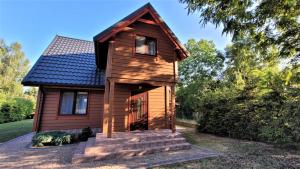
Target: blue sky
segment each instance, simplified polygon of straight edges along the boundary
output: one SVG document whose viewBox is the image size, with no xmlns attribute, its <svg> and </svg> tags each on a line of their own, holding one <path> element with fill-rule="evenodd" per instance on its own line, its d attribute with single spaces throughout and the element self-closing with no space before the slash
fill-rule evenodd
<svg viewBox="0 0 300 169">
<path fill-rule="evenodd" d="M 182 43 L 186 43 L 189 38 L 213 40 L 218 49 L 222 50 L 230 41 L 230 38 L 221 34 L 221 30 L 216 28 L 212 25 L 207 25 L 204 27 L 199 24 L 199 18 L 194 15 L 188 15 L 184 4 L 180 4 L 177 0 L 45 0 L 41 1 L 37 0 L 0 0 L 0 38 L 4 39 L 7 43 L 20 42 L 26 55 L 30 60 L 32 66 L 43 51 L 52 40 L 56 34 L 76 38 L 88 40 L 92 40 L 92 37 L 121 19 L 148 2 L 150 2 L 173 31 L 178 37 Z"/>
</svg>

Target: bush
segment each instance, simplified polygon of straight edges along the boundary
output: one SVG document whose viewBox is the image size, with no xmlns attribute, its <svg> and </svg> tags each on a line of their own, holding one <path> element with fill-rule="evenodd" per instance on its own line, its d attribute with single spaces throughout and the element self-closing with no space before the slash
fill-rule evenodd
<svg viewBox="0 0 300 169">
<path fill-rule="evenodd" d="M 14 98 L 8 100 L 3 103 L 2 104 L 0 110 L 0 123 L 3 123 L 17 121 L 32 117 L 31 116 L 33 111 L 33 109 L 34 103 L 30 100 L 22 98 Z"/>
<path fill-rule="evenodd" d="M 299 96 L 295 97 L 287 93 L 279 93 L 275 91 L 268 92 L 262 96 L 256 96 L 254 97 L 244 91 L 239 95 L 232 97 L 215 98 L 214 100 L 206 100 L 201 108 L 203 113 L 198 121 L 199 125 L 198 131 L 205 132 L 223 136 L 227 136 L 235 138 L 260 141 L 276 144 L 282 146 L 295 148 L 300 145 L 300 117 Z"/>
<path fill-rule="evenodd" d="M 91 137 L 93 134 L 93 132 L 90 127 L 86 127 L 88 128 L 83 128 L 81 133 L 79 135 L 79 140 L 83 141 L 87 141 L 89 137 Z"/>
<path fill-rule="evenodd" d="M 74 135 L 65 132 L 57 131 L 53 131 L 51 132 L 44 132 L 36 134 L 32 139 L 32 145 L 35 146 L 39 147 L 47 145 L 53 145 L 60 146 L 64 144 L 69 144 L 73 142 L 74 140 Z"/>
</svg>

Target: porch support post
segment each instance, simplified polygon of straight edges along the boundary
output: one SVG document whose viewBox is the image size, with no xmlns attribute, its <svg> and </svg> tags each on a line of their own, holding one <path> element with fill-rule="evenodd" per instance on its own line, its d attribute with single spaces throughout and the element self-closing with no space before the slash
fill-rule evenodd
<svg viewBox="0 0 300 169">
<path fill-rule="evenodd" d="M 109 92 L 110 84 L 108 80 L 106 80 L 105 86 L 104 101 L 104 105 L 103 120 L 103 127 L 102 125 L 103 134 L 107 135 L 108 137 L 108 133 L 109 119 Z"/>
<path fill-rule="evenodd" d="M 114 103 L 114 98 L 115 82 L 113 81 L 110 82 L 109 98 L 109 112 L 108 116 L 109 114 L 108 119 L 108 130 L 107 137 L 110 138 L 112 137 L 112 118 Z"/>
<path fill-rule="evenodd" d="M 109 41 L 108 52 L 107 56 L 106 73 L 105 89 L 104 96 L 104 107 L 102 129 L 103 134 L 105 134 L 108 138 L 112 137 L 112 112 L 113 100 L 112 101 L 111 98 L 113 99 L 114 92 L 114 81 L 110 80 L 111 76 L 111 68 L 112 58 L 114 50 L 114 42 L 113 40 Z"/>
<path fill-rule="evenodd" d="M 172 99 L 171 106 L 171 120 L 172 120 L 171 122 L 172 126 L 171 124 L 172 128 L 172 133 L 175 133 L 176 131 L 176 123 L 175 108 L 175 84 L 174 84 L 172 85 L 171 86 L 171 101 Z"/>
</svg>

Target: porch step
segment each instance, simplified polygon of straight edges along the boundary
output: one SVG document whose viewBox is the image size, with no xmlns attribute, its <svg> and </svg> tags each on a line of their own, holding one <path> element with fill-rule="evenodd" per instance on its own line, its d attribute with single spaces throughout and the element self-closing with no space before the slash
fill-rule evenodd
<svg viewBox="0 0 300 169">
<path fill-rule="evenodd" d="M 105 137 L 102 133 L 97 133 L 96 138 L 89 138 L 87 142 L 81 143 L 78 148 L 81 150 L 76 150 L 72 160 L 73 163 L 77 163 L 88 162 L 94 160 L 107 160 L 119 158 L 126 158 L 134 156 L 139 156 L 156 153 L 170 151 L 175 151 L 186 150 L 191 148 L 190 144 L 186 142 L 185 138 L 182 137 L 180 133 L 171 133 L 170 130 L 166 131 L 153 131 L 122 133 L 113 133 L 113 138 L 109 138 Z"/>
<path fill-rule="evenodd" d="M 149 147 L 161 146 L 165 146 L 179 144 L 186 143 L 185 139 L 183 138 L 176 138 L 172 139 L 166 139 L 149 141 L 135 142 L 126 142 L 118 144 L 104 144 L 101 142 L 94 142 L 96 143 L 92 145 L 88 144 L 85 149 L 85 154 L 92 154 L 100 152 L 100 153 L 104 152 L 108 152 L 114 150 L 121 150 L 140 149 L 145 149 Z"/>
<path fill-rule="evenodd" d="M 126 135 L 118 136 L 117 138 L 113 137 L 114 138 L 108 138 L 101 133 L 98 133 L 95 140 L 96 144 L 118 144 L 126 142 L 142 142 L 158 140 L 167 139 L 180 138 L 182 137 L 180 133 L 164 135 L 152 135 L 146 134 L 134 135 L 135 136 L 130 135 Z"/>
<path fill-rule="evenodd" d="M 186 150 L 191 148 L 191 145 L 188 143 L 184 143 L 180 144 L 165 146 L 161 146 L 153 147 L 145 149 L 122 150 L 118 151 L 101 153 L 91 154 L 74 154 L 73 158 L 72 159 L 72 163 L 81 163 L 90 162 L 95 160 L 100 161 L 114 159 L 122 159 L 127 157 L 138 156 L 146 155 L 150 154 L 163 152 L 172 151 Z"/>
</svg>

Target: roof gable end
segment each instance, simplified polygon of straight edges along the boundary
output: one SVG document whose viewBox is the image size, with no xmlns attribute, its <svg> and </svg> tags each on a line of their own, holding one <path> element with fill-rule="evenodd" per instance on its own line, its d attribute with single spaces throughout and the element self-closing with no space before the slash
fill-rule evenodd
<svg viewBox="0 0 300 169">
<path fill-rule="evenodd" d="M 185 48 L 180 42 L 173 32 L 171 30 L 160 16 L 149 2 L 147 4 L 138 9 L 118 22 L 100 33 L 93 38 L 95 42 L 99 42 L 102 43 L 106 41 L 122 30 L 129 25 L 139 20 L 143 16 L 148 13 L 150 14 L 154 21 L 161 29 L 167 36 L 174 45 L 177 48 L 173 49 L 178 52 L 178 55 L 180 60 L 186 58 L 189 54 Z"/>
</svg>

